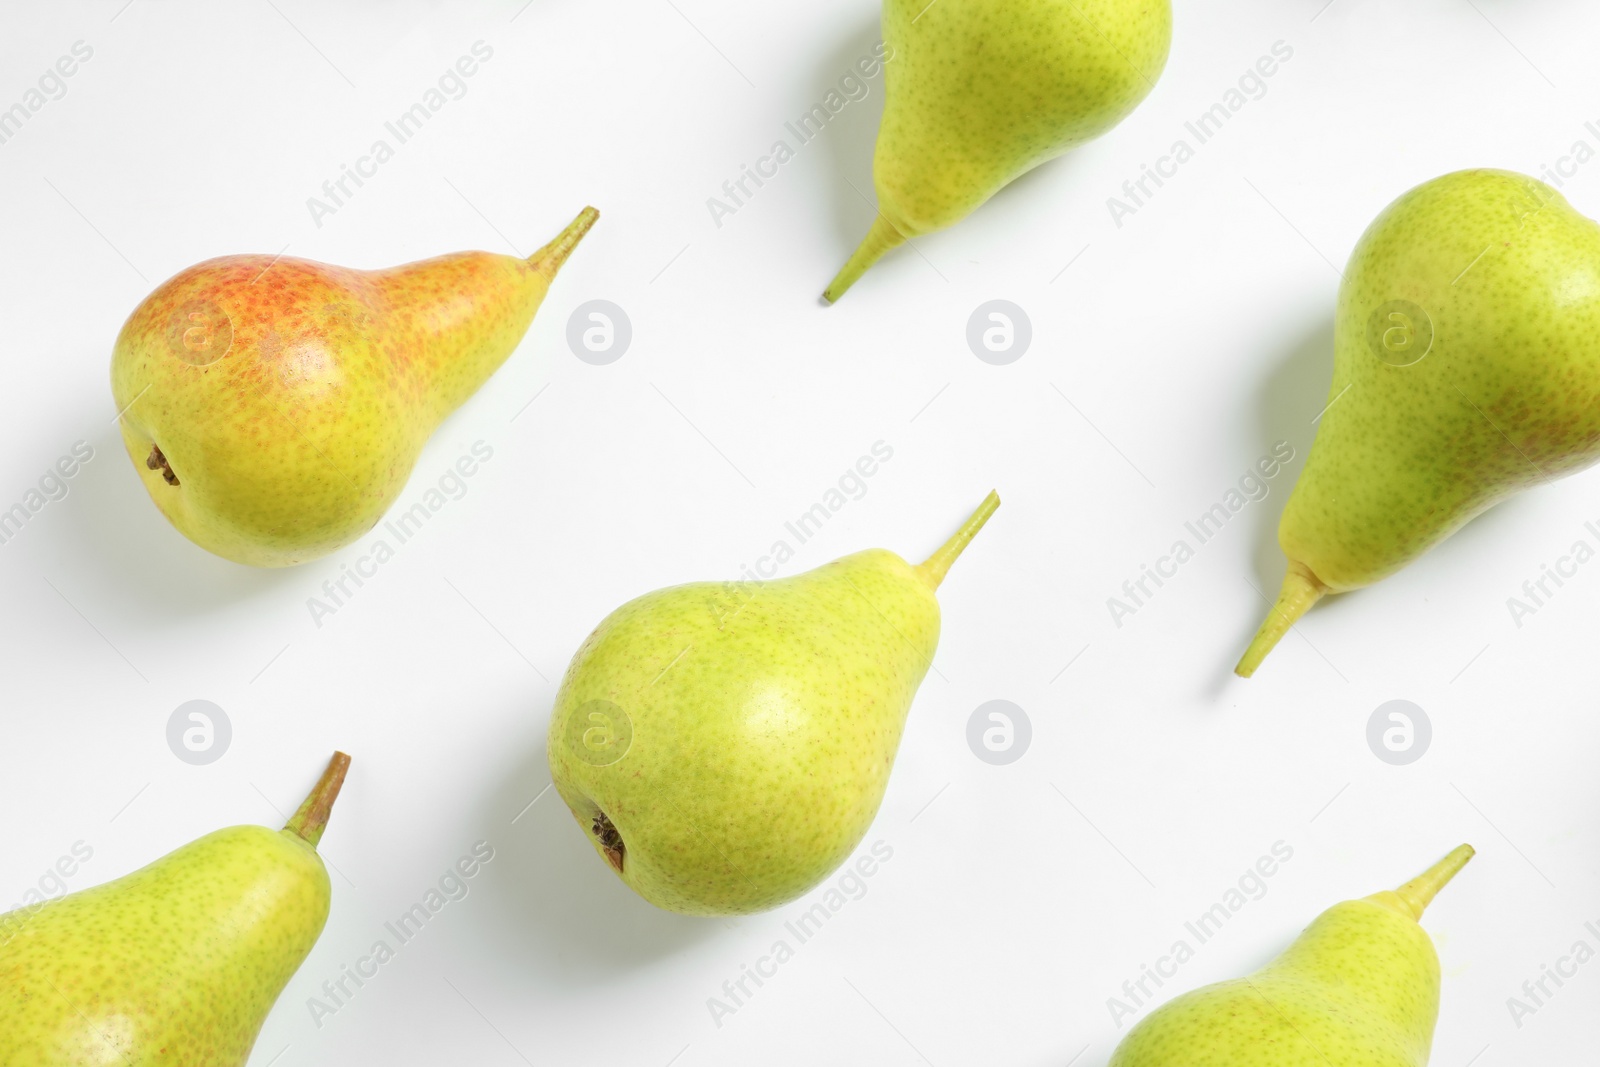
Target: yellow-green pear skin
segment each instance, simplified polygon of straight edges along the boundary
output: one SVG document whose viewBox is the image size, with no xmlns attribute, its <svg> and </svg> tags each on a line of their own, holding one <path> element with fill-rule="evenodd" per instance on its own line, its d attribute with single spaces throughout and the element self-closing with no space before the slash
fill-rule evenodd
<svg viewBox="0 0 1600 1067">
<path fill-rule="evenodd" d="M 841 864 L 862 840 L 882 800 L 910 705 L 937 647 L 941 618 L 935 592 L 950 565 L 1000 504 L 992 493 L 949 542 L 924 564 L 915 567 L 885 549 L 860 552 L 787 579 L 682 585 L 657 591 L 623 605 L 604 620 L 575 654 L 556 699 L 547 739 L 553 783 L 601 857 L 642 897 L 663 909 L 695 915 L 741 915 L 775 907 L 808 892 Z"/>
<path fill-rule="evenodd" d="M 244 1067 L 272 1005 L 318 940 L 330 910 L 330 882 L 316 848 L 350 759 L 338 753 L 306 802 L 282 832 L 246 825 L 212 833 L 119 880 L 0 917 L 0 1063 L 6 1067 Z"/>
<path fill-rule="evenodd" d="M 1469 170 L 1437 178 L 1404 194 L 1379 216 L 1360 239 L 1348 263 L 1337 301 L 1333 382 L 1309 457 L 1283 513 L 1278 536 L 1289 567 L 1279 599 L 1236 670 L 1248 677 L 1293 623 L 1323 595 L 1360 588 L 1393 574 L 1499 500 L 1600 461 L 1600 225 L 1576 211 L 1559 192 L 1530 177 L 1499 170 Z"/>
<path fill-rule="evenodd" d="M 124 444 L 152 499 L 173 525 L 198 545 L 235 562 L 266 567 L 291 566 L 329 554 L 370 531 L 401 492 L 426 441 L 444 418 L 466 401 L 517 348 L 560 266 L 599 216 L 587 207 L 561 235 L 527 259 L 482 252 L 457 253 L 381 271 L 355 270 L 287 257 L 244 255 L 211 260 L 179 272 L 145 299 L 122 327 L 112 358 L 112 383 Z"/>
<path fill-rule="evenodd" d="M 1422 876 L 1400 889 L 1336 905 L 1318 917 L 1280 957 L 1251 976 L 1202 988 L 1174 999 L 1137 1024 L 1114 1053 L 1107 1067 L 1427 1067 L 1440 1002 L 1440 966 L 1432 941 L 1418 922 L 1432 897 L 1471 859 L 1474 850 L 1464 845 Z"/>
<path fill-rule="evenodd" d="M 834 302 L 885 252 L 906 240 L 954 225 L 1023 173 L 1109 131 L 1150 94 L 1165 67 L 1172 36 L 1171 0 L 883 0 L 885 105 L 873 163 L 879 215 L 864 241 L 823 295 Z"/>
</svg>

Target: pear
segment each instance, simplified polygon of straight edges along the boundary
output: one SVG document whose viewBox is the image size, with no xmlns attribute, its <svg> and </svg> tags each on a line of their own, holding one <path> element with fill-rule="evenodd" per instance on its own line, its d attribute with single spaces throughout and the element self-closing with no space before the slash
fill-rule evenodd
<svg viewBox="0 0 1600 1067">
<path fill-rule="evenodd" d="M 0 917 L 0 1063 L 8 1067 L 91 1067 L 177 1065 L 244 1067 L 270 1009 L 320 936 L 330 907 L 330 880 L 316 851 L 351 760 L 337 752 L 316 787 L 280 833 L 250 825 L 212 833 L 119 880 Z"/>
<path fill-rule="evenodd" d="M 1289 562 L 1281 593 L 1235 671 L 1248 678 L 1294 623 L 1323 595 L 1361 588 L 1394 573 L 1488 508 L 1518 492 L 1600 461 L 1600 225 L 1580 214 L 1553 188 L 1523 175 L 1491 169 L 1449 174 L 1411 190 L 1386 209 L 1362 236 L 1348 264 L 1337 302 L 1333 387 L 1311 453 L 1280 520 L 1279 541 Z"/>
<path fill-rule="evenodd" d="M 1426 873 L 1397 890 L 1335 905 L 1316 919 L 1282 955 L 1252 976 L 1205 987 L 1174 999 L 1140 1022 L 1115 1051 L 1107 1067 L 1424 1067 L 1428 1062 L 1439 1008 L 1440 968 L 1434 946 L 1419 922 L 1425 908 L 1473 856 L 1473 848 L 1463 845 Z"/>
<path fill-rule="evenodd" d="M 1167 61 L 1172 33 L 1171 0 L 883 0 L 882 32 L 889 56 L 884 68 L 885 104 L 873 163 L 879 214 L 864 240 L 824 293 L 825 301 L 835 302 L 881 255 L 905 241 L 955 224 L 1023 173 L 1112 129 L 1151 92 Z"/>
<path fill-rule="evenodd" d="M 596 849 L 628 886 L 660 908 L 695 915 L 745 914 L 778 906 L 805 893 L 838 867 L 860 842 L 880 805 L 911 702 L 936 650 L 941 618 L 935 592 L 951 565 L 1000 504 L 993 492 L 946 544 L 918 567 L 881 548 L 850 555 L 808 572 L 777 580 L 690 584 L 659 590 L 626 603 L 601 622 L 577 652 L 558 691 L 549 726 L 548 755 L 553 783 Z"/>
<path fill-rule="evenodd" d="M 145 298 L 121 329 L 112 358 L 112 384 L 124 443 L 154 502 L 175 526 L 198 545 L 235 562 L 272 567 L 302 563 L 333 552 L 370 530 L 398 496 L 433 429 L 481 386 L 517 347 L 558 270 L 599 215 L 587 207 L 561 235 L 527 259 L 481 252 L 456 253 L 381 271 L 361 271 L 285 257 L 242 255 L 210 260 L 178 273 Z"/>
</svg>

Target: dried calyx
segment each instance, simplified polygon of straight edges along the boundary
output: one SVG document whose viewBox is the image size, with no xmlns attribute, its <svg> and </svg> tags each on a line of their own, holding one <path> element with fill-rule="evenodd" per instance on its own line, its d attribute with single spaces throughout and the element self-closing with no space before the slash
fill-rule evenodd
<svg viewBox="0 0 1600 1067">
<path fill-rule="evenodd" d="M 158 446 L 153 445 L 151 452 L 145 461 L 148 469 L 162 471 L 163 478 L 169 485 L 176 486 L 180 484 L 178 477 L 174 474 L 166 458 Z"/>
<path fill-rule="evenodd" d="M 599 813 L 594 817 L 592 827 L 594 834 L 600 843 L 608 861 L 620 873 L 624 870 L 625 847 L 622 837 L 605 813 Z"/>
</svg>

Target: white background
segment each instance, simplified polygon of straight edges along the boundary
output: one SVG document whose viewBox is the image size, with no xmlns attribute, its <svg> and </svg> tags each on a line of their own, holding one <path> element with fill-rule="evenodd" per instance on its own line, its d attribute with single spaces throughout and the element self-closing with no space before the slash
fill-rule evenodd
<svg viewBox="0 0 1600 1067">
<path fill-rule="evenodd" d="M 9 4 L 0 19 L 0 108 L 81 39 L 94 56 L 0 151 L 5 388 L 0 393 L 0 507 L 10 507 L 80 438 L 95 459 L 0 552 L 6 739 L 0 750 L 0 908 L 20 898 L 78 840 L 94 849 L 72 889 L 117 877 L 223 824 L 281 821 L 338 746 L 356 758 L 323 848 L 338 872 L 329 928 L 265 1026 L 252 1064 L 323 1064 L 1104 1064 L 1121 1035 L 1106 1005 L 1279 840 L 1295 855 L 1160 996 L 1255 968 L 1328 904 L 1400 883 L 1463 840 L 1482 853 L 1426 916 L 1446 975 L 1434 1064 L 1455 1067 L 1591 1061 L 1600 963 L 1590 965 L 1518 1029 L 1506 1002 L 1600 920 L 1600 719 L 1595 714 L 1600 567 L 1584 570 L 1518 629 L 1505 602 L 1600 519 L 1600 474 L 1583 474 L 1506 504 L 1382 586 L 1319 605 L 1250 683 L 1228 675 L 1283 572 L 1274 526 L 1326 398 L 1337 271 L 1370 218 L 1411 185 L 1467 165 L 1538 171 L 1596 135 L 1600 9 L 1565 0 L 1179 0 L 1172 61 L 1152 96 L 1120 129 L 1023 179 L 959 226 L 891 255 L 830 310 L 816 296 L 867 227 L 881 78 L 720 228 L 705 204 L 873 48 L 877 17 L 871 0 L 752 5 L 720 0 L 210 4 Z M 874 827 L 894 858 L 720 1029 L 706 1007 L 809 903 L 726 923 L 657 912 L 611 875 L 546 787 L 544 733 L 557 679 L 589 628 L 623 600 L 671 582 L 736 576 L 880 439 L 895 455 L 786 568 L 791 573 L 870 545 L 927 554 L 992 486 L 1006 503 L 942 587 L 945 631 Z M 116 437 L 106 366 L 120 322 L 162 278 L 215 254 L 263 251 L 374 269 L 466 247 L 530 253 L 588 202 L 602 211 L 515 356 L 434 438 L 402 499 L 408 507 L 478 440 L 494 459 L 337 614 L 314 625 L 306 601 L 371 543 L 288 572 L 253 571 L 208 555 L 173 531 L 147 499 Z M 1298 458 L 1136 616 L 1114 626 L 1105 603 L 1281 439 Z M 306 1004 L 481 839 L 496 858 L 431 925 L 319 1029 Z M 316 226 L 305 203 L 480 39 L 494 57 L 345 207 Z M 1105 204 L 1281 40 L 1295 53 L 1256 99 L 1120 229 Z M 180 763 L 164 740 L 172 710 L 196 697 L 219 703 L 234 724 L 232 749 L 207 768 Z M 634 325 L 632 348 L 609 367 L 580 363 L 564 341 L 572 309 L 592 298 L 617 302 Z M 964 341 L 968 315 L 994 297 L 1027 309 L 1033 346 L 1009 367 L 980 363 Z M 1001 697 L 1027 709 L 1033 746 L 1010 767 L 980 763 L 964 738 L 974 708 Z M 1387 766 L 1365 741 L 1373 709 L 1399 697 L 1425 708 L 1435 740 L 1419 763 Z M 1565 186 L 1580 211 L 1600 214 L 1600 161 Z"/>
</svg>

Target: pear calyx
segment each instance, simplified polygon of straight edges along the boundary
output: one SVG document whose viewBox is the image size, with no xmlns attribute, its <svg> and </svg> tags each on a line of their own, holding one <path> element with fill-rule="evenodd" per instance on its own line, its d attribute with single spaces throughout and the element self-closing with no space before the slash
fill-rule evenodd
<svg viewBox="0 0 1600 1067">
<path fill-rule="evenodd" d="M 1331 590 L 1304 563 L 1291 559 L 1277 600 L 1249 646 L 1235 668 L 1235 674 L 1244 678 L 1250 678 L 1265 658 L 1301 617 L 1319 600 Z"/>
<path fill-rule="evenodd" d="M 587 205 L 562 232 L 528 258 L 528 262 L 537 269 L 554 276 L 599 217 L 598 209 Z"/>
<path fill-rule="evenodd" d="M 594 815 L 592 829 L 601 846 L 607 860 L 620 875 L 624 870 L 626 847 L 620 834 L 607 815 L 601 812 Z"/>
<path fill-rule="evenodd" d="M 325 771 L 304 802 L 284 827 L 285 832 L 292 833 L 305 841 L 314 849 L 319 845 L 333 806 L 342 788 L 352 759 L 344 753 L 336 751 Z"/>
<path fill-rule="evenodd" d="M 180 481 L 172 470 L 168 461 L 158 446 L 153 444 L 151 451 L 145 462 L 148 470 L 160 470 L 164 479 L 168 485 L 176 487 L 180 485 Z"/>
<path fill-rule="evenodd" d="M 1475 848 L 1464 843 L 1431 868 L 1392 893 L 1409 911 L 1412 918 L 1420 920 L 1425 910 L 1438 894 L 1466 865 L 1475 856 Z M 1386 897 L 1392 894 L 1379 894 Z"/>
<path fill-rule="evenodd" d="M 925 561 L 915 569 L 931 589 L 937 590 L 949 569 L 1001 504 L 997 491 L 991 491 L 983 501 L 950 539 Z"/>
<path fill-rule="evenodd" d="M 904 242 L 908 239 L 880 214 L 875 220 L 867 235 L 824 292 L 823 300 L 830 304 L 835 302 L 880 258 L 888 251 Z"/>
</svg>

